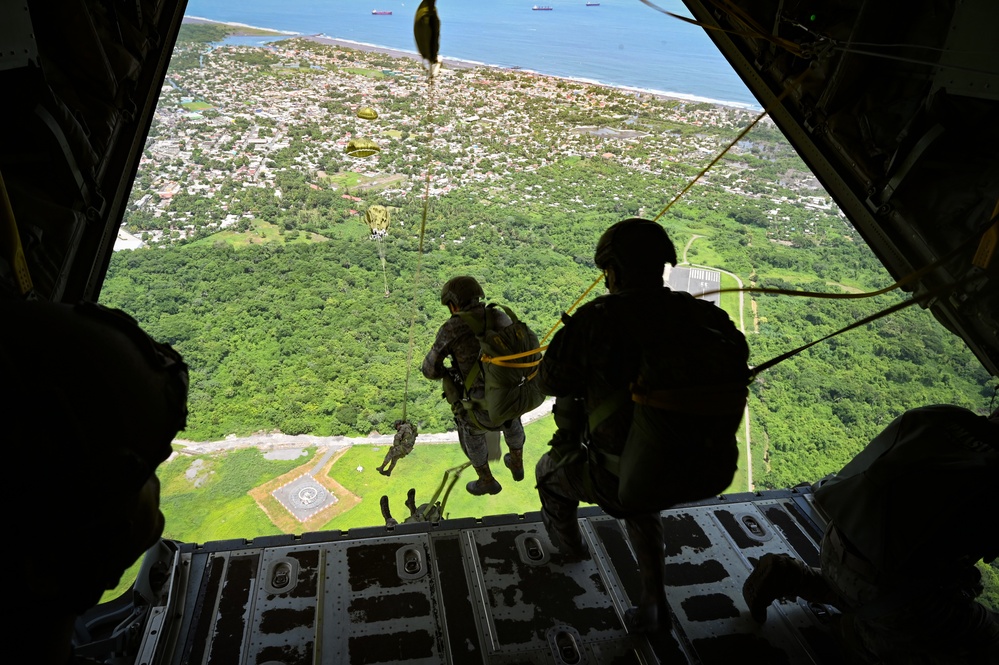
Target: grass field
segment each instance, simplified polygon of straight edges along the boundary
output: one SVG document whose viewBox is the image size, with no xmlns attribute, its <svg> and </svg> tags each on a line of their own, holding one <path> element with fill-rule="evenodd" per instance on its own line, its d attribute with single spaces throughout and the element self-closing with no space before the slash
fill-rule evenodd
<svg viewBox="0 0 999 665">
<path fill-rule="evenodd" d="M 344 68 L 343 71 L 354 74 L 360 75 L 371 78 L 384 78 L 387 76 L 380 70 L 362 68 Z"/>
<path fill-rule="evenodd" d="M 218 242 L 224 242 L 236 248 L 241 248 L 256 244 L 267 244 L 271 243 L 286 244 L 313 242 L 325 242 L 328 238 L 311 232 L 299 232 L 293 240 L 288 240 L 277 225 L 258 219 L 253 219 L 249 231 L 243 232 L 227 229 L 215 233 L 208 237 L 195 240 L 191 245 L 211 245 Z"/>
<path fill-rule="evenodd" d="M 348 189 L 367 184 L 380 179 L 372 176 L 366 176 L 356 172 L 350 171 L 338 171 L 338 172 L 321 177 L 320 180 L 328 184 L 334 185 Z M 406 179 L 403 175 L 401 179 Z"/>
<path fill-rule="evenodd" d="M 417 506 L 430 500 L 448 470 L 467 461 L 458 444 L 420 444 L 419 438 L 413 452 L 398 462 L 390 478 L 380 475 L 375 468 L 382 462 L 388 446 L 354 445 L 327 466 L 329 478 L 359 500 L 347 496 L 341 511 L 322 525 L 306 528 L 270 498 L 270 491 L 314 468 L 325 449 L 307 448 L 293 460 L 269 460 L 256 448 L 239 449 L 211 455 L 177 455 L 157 469 L 162 488 L 161 508 L 166 520 L 164 538 L 195 544 L 228 539 L 252 539 L 264 536 L 311 531 L 341 531 L 384 524 L 379 503 L 381 495 L 388 495 L 393 517 L 402 522 L 409 514 L 404 504 L 409 488 L 415 488 Z M 445 518 L 480 518 L 487 515 L 520 514 L 541 510 L 533 470 L 555 430 L 554 417 L 548 416 L 525 426 L 526 440 L 524 456 L 526 478 L 515 483 L 501 460 L 491 463 L 491 470 L 504 488 L 498 495 L 476 497 L 465 492 L 464 484 L 478 477 L 470 467 L 462 471 L 445 505 Z M 116 589 L 105 593 L 104 600 L 115 598 L 130 587 L 138 570 L 138 563 L 125 573 Z M 746 491 L 745 472 L 740 470 L 731 491 Z"/>
<path fill-rule="evenodd" d="M 253 538 L 284 533 L 302 533 L 301 523 L 286 531 L 278 527 L 250 493 L 285 474 L 312 469 L 325 451 L 309 448 L 294 460 L 267 460 L 259 449 L 249 448 L 211 455 L 178 455 L 160 466 L 157 473 L 161 481 L 161 509 L 165 517 L 164 537 L 186 543 L 203 543 L 216 540 Z M 329 476 L 361 500 L 352 508 L 334 517 L 319 530 L 348 531 L 355 528 L 384 524 L 378 502 L 383 494 L 389 496 L 394 517 L 400 521 L 409 515 L 404 505 L 409 488 L 415 488 L 417 505 L 427 501 L 438 487 L 446 470 L 466 460 L 457 444 L 420 444 L 419 439 L 412 453 L 398 462 L 391 477 L 386 478 L 375 470 L 383 459 L 388 446 L 353 445 L 332 466 Z M 533 477 L 533 467 L 544 452 L 555 428 L 553 416 L 548 416 L 525 426 L 526 440 L 524 458 L 526 478 L 515 484 L 501 460 L 490 465 L 504 489 L 496 496 L 475 497 L 465 491 L 464 484 L 477 477 L 470 468 L 463 471 L 445 507 L 446 517 L 453 518 L 536 511 L 540 505 Z M 139 568 L 138 562 L 122 576 L 118 586 L 104 595 L 105 601 L 115 598 L 131 587 Z M 286 515 L 278 515 L 278 521 L 287 524 Z"/>
<path fill-rule="evenodd" d="M 345 531 L 353 528 L 383 523 L 378 500 L 382 494 L 388 495 L 393 515 L 400 522 L 409 514 L 403 505 L 409 488 L 415 488 L 417 505 L 429 500 L 440 484 L 446 471 L 463 463 L 466 459 L 457 445 L 420 445 L 418 441 L 413 453 L 398 462 L 390 479 L 375 472 L 388 449 L 384 446 L 353 446 L 334 466 L 331 476 L 349 491 L 362 497 L 362 502 L 350 511 L 331 519 L 323 528 Z M 539 457 L 545 452 L 554 429 L 554 419 L 550 416 L 525 426 L 527 438 L 524 455 L 526 478 L 520 483 L 513 482 L 502 461 L 491 463 L 491 471 L 504 488 L 498 495 L 477 497 L 464 491 L 464 484 L 477 478 L 475 471 L 468 467 L 461 474 L 445 506 L 445 516 L 449 518 L 472 517 L 501 514 L 521 514 L 541 509 L 533 475 L 533 469 Z"/>
</svg>

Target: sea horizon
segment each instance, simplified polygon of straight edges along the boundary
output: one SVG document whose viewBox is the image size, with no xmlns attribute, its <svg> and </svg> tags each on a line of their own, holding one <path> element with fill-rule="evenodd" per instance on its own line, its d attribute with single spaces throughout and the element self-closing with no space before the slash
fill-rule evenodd
<svg viewBox="0 0 999 665">
<path fill-rule="evenodd" d="M 649 10 L 637 0 L 601 0 L 600 6 L 584 6 L 585 0 L 552 2 L 552 16 L 561 12 L 575 29 L 569 37 L 563 32 L 549 32 L 555 27 L 524 16 L 542 12 L 517 12 L 526 6 L 516 0 L 499 0 L 491 5 L 470 9 L 464 5 L 448 8 L 438 2 L 442 25 L 440 58 L 467 65 L 513 70 L 676 99 L 757 110 L 763 109 L 700 28 Z M 239 28 L 267 30 L 289 37 L 320 38 L 368 49 L 381 49 L 409 57 L 418 57 L 409 20 L 410 11 L 401 0 L 384 1 L 376 7 L 361 0 L 328 0 L 324 2 L 287 0 L 279 5 L 263 0 L 190 0 L 185 19 L 224 24 Z M 272 36 L 240 36 L 227 39 L 225 44 L 262 45 L 276 39 Z M 667 0 L 659 4 L 671 11 L 687 13 L 680 0 Z M 598 37 L 624 39 L 616 48 L 600 47 Z M 372 9 L 392 11 L 390 16 L 371 16 Z M 597 18 L 593 15 L 606 7 L 608 13 Z M 642 55 L 631 55 L 637 44 Z"/>
</svg>

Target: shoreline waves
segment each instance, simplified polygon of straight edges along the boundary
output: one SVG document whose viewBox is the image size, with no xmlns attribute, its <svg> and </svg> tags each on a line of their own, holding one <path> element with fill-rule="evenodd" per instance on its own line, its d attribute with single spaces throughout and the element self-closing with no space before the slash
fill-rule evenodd
<svg viewBox="0 0 999 665">
<path fill-rule="evenodd" d="M 589 78 L 556 75 L 530 69 L 493 64 L 474 60 L 450 57 L 441 55 L 441 65 L 464 69 L 482 67 L 506 71 L 512 71 L 553 78 L 582 84 L 599 86 L 639 94 L 647 94 L 658 98 L 697 103 L 705 103 L 718 106 L 756 111 L 763 110 L 759 105 L 715 99 L 691 94 L 637 87 L 607 82 Z M 285 35 L 289 38 L 299 38 L 330 46 L 341 46 L 353 49 L 418 60 L 422 59 L 418 52 L 348 39 L 333 37 L 321 33 L 308 35 L 297 32 L 276 30 L 239 23 L 185 15 L 184 22 L 208 23 L 259 30 L 265 30 Z"/>
</svg>

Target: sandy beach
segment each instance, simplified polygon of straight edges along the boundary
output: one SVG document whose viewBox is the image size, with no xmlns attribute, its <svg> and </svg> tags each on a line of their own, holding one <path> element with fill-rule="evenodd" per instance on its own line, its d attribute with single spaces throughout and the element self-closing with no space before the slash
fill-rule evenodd
<svg viewBox="0 0 999 665">
<path fill-rule="evenodd" d="M 228 22 L 218 21 L 202 17 L 185 15 L 182 22 L 193 24 L 208 24 L 225 25 L 234 28 L 232 35 L 241 36 L 257 35 L 266 36 L 270 34 L 277 36 L 285 36 L 289 37 L 299 35 L 299 33 L 292 31 L 286 31 L 278 30 L 236 22 Z"/>
<path fill-rule="evenodd" d="M 379 53 L 400 58 L 408 58 L 419 62 L 423 59 L 416 50 L 411 51 L 391 48 L 363 42 L 330 37 L 323 34 L 304 34 L 286 31 L 280 31 L 240 23 L 217 21 L 201 17 L 185 16 L 183 22 L 196 23 L 208 23 L 228 26 L 234 28 L 233 36 L 260 35 L 261 31 L 273 33 L 276 37 L 275 41 L 294 38 L 306 40 L 329 46 L 338 46 L 362 51 Z M 582 84 L 646 95 L 661 99 L 708 104 L 752 110 L 759 110 L 751 105 L 735 103 L 724 103 L 717 100 L 679 93 L 666 93 L 661 91 L 607 84 L 593 80 L 551 75 L 526 69 L 506 67 L 470 60 L 441 57 L 442 66 L 451 69 L 466 69 L 478 67 L 509 71 L 517 71 L 522 73 L 564 80 Z"/>
<path fill-rule="evenodd" d="M 233 36 L 251 36 L 255 35 L 268 36 L 260 33 L 271 33 L 276 37 L 275 41 L 286 39 L 296 38 L 330 46 L 338 46 L 361 51 L 380 53 L 394 57 L 407 58 L 418 61 L 423 60 L 418 52 L 390 48 L 368 43 L 329 37 L 322 34 L 314 34 L 310 35 L 287 31 L 282 31 L 256 26 L 252 26 L 242 23 L 217 21 L 201 17 L 185 16 L 183 20 L 185 23 L 225 25 L 234 29 Z M 489 67 L 499 69 L 503 68 L 479 62 L 443 57 L 441 61 L 443 66 L 454 69 L 462 68 Z"/>
<path fill-rule="evenodd" d="M 321 34 L 316 35 L 298 35 L 299 38 L 325 45 L 343 47 L 368 52 L 382 53 L 394 57 L 407 58 L 421 62 L 422 58 L 417 51 L 409 51 L 396 49 L 355 41 L 329 37 Z M 488 67 L 491 66 L 483 63 L 457 59 L 442 57 L 441 62 L 444 67 L 455 69 L 461 68 Z"/>
</svg>

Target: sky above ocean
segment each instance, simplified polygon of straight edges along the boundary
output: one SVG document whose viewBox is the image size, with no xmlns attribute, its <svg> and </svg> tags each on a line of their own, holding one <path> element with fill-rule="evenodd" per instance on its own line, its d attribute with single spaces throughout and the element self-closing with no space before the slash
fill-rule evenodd
<svg viewBox="0 0 999 665">
<path fill-rule="evenodd" d="M 757 108 L 758 103 L 701 28 L 658 12 L 637 0 L 599 0 L 599 6 L 587 6 L 585 0 L 445 0 L 436 1 L 441 23 L 441 56 L 534 71 L 542 73 Z M 413 18 L 419 2 L 410 0 L 189 0 L 186 15 L 307 34 L 317 34 L 414 52 Z M 663 0 L 655 4 L 677 14 L 690 15 L 680 0 Z M 532 11 L 534 4 L 553 7 L 551 11 Z M 392 15 L 372 15 L 372 10 L 391 11 Z"/>
</svg>

